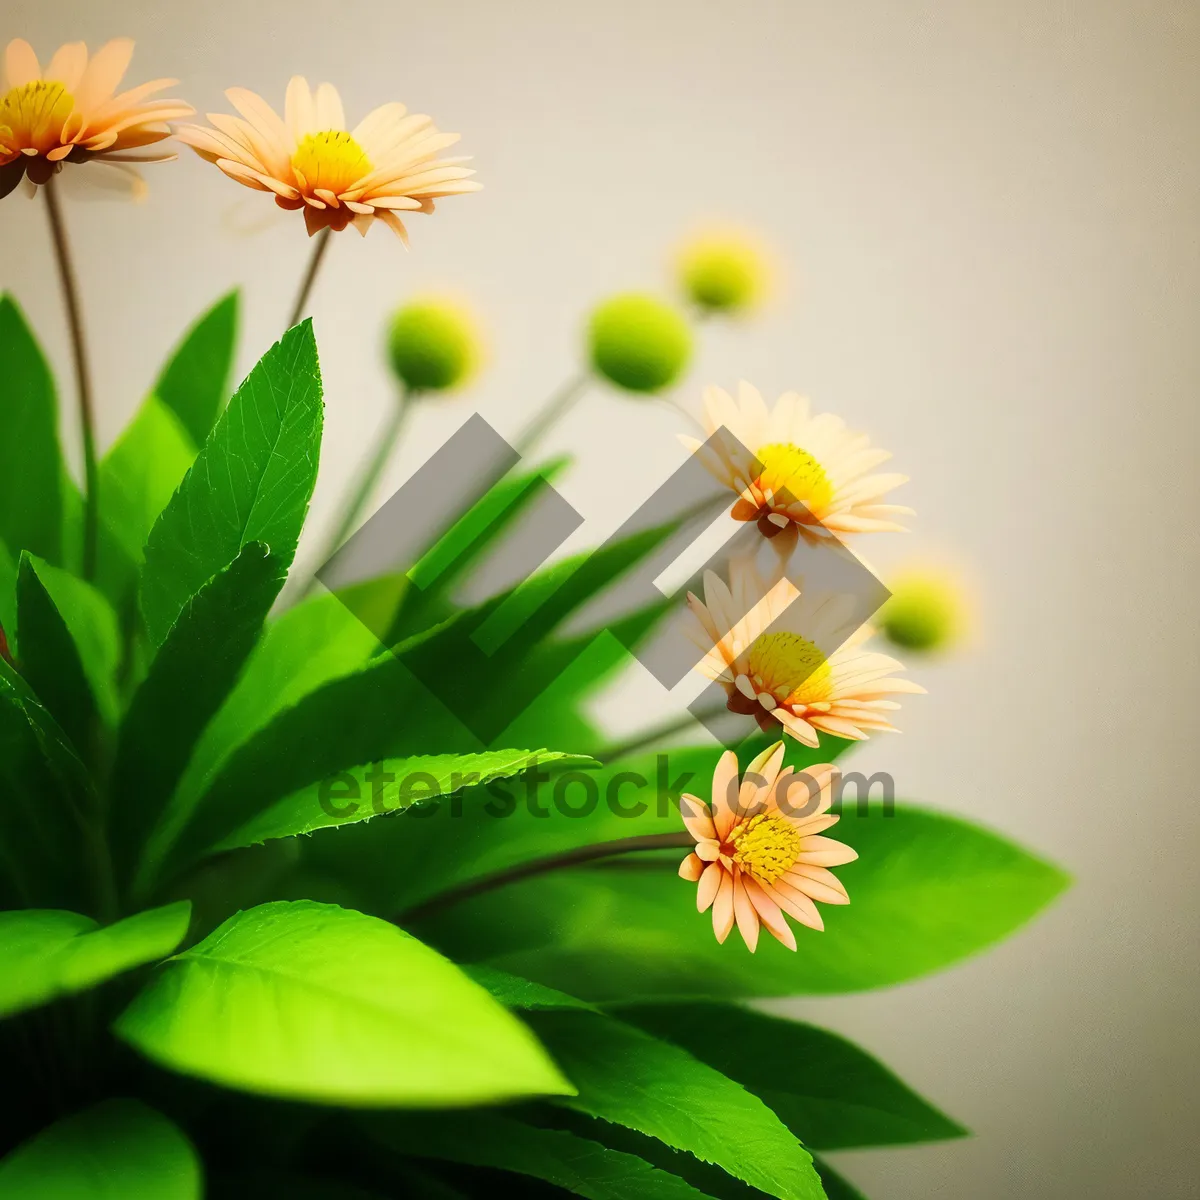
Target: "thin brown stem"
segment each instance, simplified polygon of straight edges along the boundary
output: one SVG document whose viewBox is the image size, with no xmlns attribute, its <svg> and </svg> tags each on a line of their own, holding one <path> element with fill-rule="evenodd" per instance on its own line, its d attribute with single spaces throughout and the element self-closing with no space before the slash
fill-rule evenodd
<svg viewBox="0 0 1200 1200">
<path fill-rule="evenodd" d="M 682 831 L 675 833 L 641 835 L 580 847 L 524 863 L 480 878 L 451 889 L 403 912 L 397 919 L 398 923 L 415 922 L 432 915 L 447 907 L 514 883 L 559 870 L 641 851 L 690 848 L 696 843 L 689 833 Z"/>
<path fill-rule="evenodd" d="M 302 282 L 286 327 L 290 329 L 299 323 L 305 314 L 312 289 L 331 239 L 332 229 L 327 227 L 317 234 L 306 272 Z"/>
<path fill-rule="evenodd" d="M 94 411 L 82 316 L 77 284 L 58 193 L 56 177 L 52 174 L 43 187 L 58 270 L 68 319 L 77 389 L 85 475 L 82 568 L 84 578 L 90 580 L 95 576 L 99 521 L 98 498 L 98 469 L 96 452 Z"/>
</svg>

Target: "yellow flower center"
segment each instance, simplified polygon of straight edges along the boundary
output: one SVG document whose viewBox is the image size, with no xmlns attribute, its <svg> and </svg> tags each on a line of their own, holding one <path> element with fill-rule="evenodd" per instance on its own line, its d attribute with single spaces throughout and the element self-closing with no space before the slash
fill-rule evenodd
<svg viewBox="0 0 1200 1200">
<path fill-rule="evenodd" d="M 12 150 L 32 149 L 42 156 L 60 144 L 63 125 L 74 109 L 74 98 L 62 83 L 46 80 L 34 80 L 9 90 L 0 100 L 0 129 L 7 127 L 8 132 L 0 135 L 0 140 Z"/>
<path fill-rule="evenodd" d="M 758 449 L 756 456 L 762 467 L 757 483 L 762 490 L 776 496 L 785 493 L 793 501 L 798 501 L 819 517 L 833 500 L 833 487 L 823 467 L 810 453 L 790 443 L 773 443 Z"/>
<path fill-rule="evenodd" d="M 793 705 L 809 704 L 827 699 L 831 689 L 831 670 L 820 648 L 798 634 L 787 631 L 761 634 L 751 645 L 748 655 L 748 669 L 751 679 L 760 690 L 771 692 L 779 701 Z"/>
<path fill-rule="evenodd" d="M 761 882 L 772 883 L 794 866 L 799 856 L 801 836 L 791 824 L 780 815 L 772 813 L 760 813 L 732 830 L 726 843 L 732 859 L 739 867 Z"/>
<path fill-rule="evenodd" d="M 293 169 L 301 176 L 309 191 L 327 190 L 337 195 L 349 190 L 371 170 L 371 164 L 362 148 L 347 131 L 325 131 L 307 135 L 300 143 L 291 159 Z"/>
</svg>

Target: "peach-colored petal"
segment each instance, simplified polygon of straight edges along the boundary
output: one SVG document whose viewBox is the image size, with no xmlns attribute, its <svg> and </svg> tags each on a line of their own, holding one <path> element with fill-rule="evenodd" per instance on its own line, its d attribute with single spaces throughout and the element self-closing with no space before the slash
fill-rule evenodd
<svg viewBox="0 0 1200 1200">
<path fill-rule="evenodd" d="M 707 862 L 716 862 L 720 856 L 720 844 L 715 840 L 704 840 L 697 842 L 694 852 L 698 857 Z"/>
<path fill-rule="evenodd" d="M 718 942 L 723 944 L 732 929 L 735 920 L 734 907 L 734 890 L 732 877 L 728 872 L 722 871 L 718 890 L 712 908 L 714 933 Z"/>
<path fill-rule="evenodd" d="M 45 79 L 61 82 L 68 92 L 74 93 L 78 87 L 88 60 L 86 45 L 82 42 L 64 44 L 53 56 L 46 70 Z"/>
<path fill-rule="evenodd" d="M 717 835 L 709 806 L 696 796 L 686 793 L 680 796 L 679 808 L 683 822 L 689 833 L 698 841 L 715 839 Z"/>
<path fill-rule="evenodd" d="M 315 106 L 312 94 L 306 79 L 301 76 L 293 76 L 289 82 L 286 95 L 284 120 L 295 143 L 301 142 L 308 133 L 313 132 L 316 128 Z"/>
<path fill-rule="evenodd" d="M 789 949 L 794 951 L 798 948 L 795 935 L 785 919 L 778 904 L 769 897 L 754 879 L 746 878 L 743 883 L 748 896 L 756 911 L 761 922 L 774 937 Z"/>
<path fill-rule="evenodd" d="M 8 42 L 5 53 L 5 72 L 8 88 L 16 88 L 42 78 L 41 68 L 35 53 L 29 42 L 19 38 Z"/>
<path fill-rule="evenodd" d="M 753 954 L 757 947 L 759 932 L 759 920 L 758 915 L 746 891 L 744 878 L 739 875 L 733 881 L 734 910 L 736 922 L 740 933 L 748 949 Z"/>
<path fill-rule="evenodd" d="M 798 861 L 807 865 L 826 867 L 843 865 L 856 860 L 858 855 L 852 848 L 833 839 L 818 835 L 802 837 L 800 843 L 801 854 Z"/>
<path fill-rule="evenodd" d="M 818 902 L 832 904 L 849 904 L 849 896 L 843 884 L 828 869 L 802 864 L 798 864 L 781 877 L 782 882 L 789 884 Z"/>
<path fill-rule="evenodd" d="M 717 836 L 722 839 L 727 837 L 736 820 L 736 801 L 739 791 L 738 761 L 736 754 L 728 749 L 721 756 L 715 769 L 712 784 L 712 809 Z"/>
<path fill-rule="evenodd" d="M 802 892 L 781 880 L 777 880 L 774 884 L 762 884 L 765 894 L 787 914 L 808 927 L 820 931 L 824 929 L 823 919 L 812 900 Z"/>
<path fill-rule="evenodd" d="M 713 905 L 719 890 L 722 879 L 726 873 L 720 864 L 714 862 L 709 864 L 704 870 L 699 882 L 697 890 L 697 910 L 702 913 L 706 911 Z"/>
<path fill-rule="evenodd" d="M 345 128 L 345 119 L 343 107 L 338 91 L 331 83 L 321 83 L 318 88 L 315 97 L 315 117 L 317 126 L 324 130 L 341 130 Z"/>
<path fill-rule="evenodd" d="M 133 40 L 126 38 L 117 38 L 108 42 L 90 58 L 82 75 L 75 98 L 77 108 L 84 110 L 92 108 L 114 94 L 128 68 L 134 49 Z"/>
<path fill-rule="evenodd" d="M 692 852 L 681 862 L 678 872 L 680 877 L 690 882 L 698 882 L 705 869 L 705 864 Z"/>
</svg>

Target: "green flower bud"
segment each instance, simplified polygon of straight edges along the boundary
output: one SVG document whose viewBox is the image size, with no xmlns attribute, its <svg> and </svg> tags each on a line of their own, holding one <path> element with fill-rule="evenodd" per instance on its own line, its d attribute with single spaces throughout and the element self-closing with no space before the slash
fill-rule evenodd
<svg viewBox="0 0 1200 1200">
<path fill-rule="evenodd" d="M 766 253 L 751 236 L 734 231 L 709 231 L 694 238 L 682 247 L 678 260 L 678 272 L 682 289 L 692 302 L 705 311 L 728 313 L 743 312 L 756 306 L 766 293 L 771 272 Z"/>
<path fill-rule="evenodd" d="M 691 333 L 682 316 L 670 306 L 651 296 L 629 292 L 604 301 L 594 312 L 589 326 L 589 351 L 592 365 L 597 372 L 622 388 L 637 392 L 655 392 L 671 384 L 686 369 L 692 350 Z"/>
<path fill-rule="evenodd" d="M 481 356 L 481 341 L 475 321 L 465 308 L 449 301 L 437 299 L 422 299 L 405 304 L 393 316 L 389 329 L 387 347 L 390 364 L 396 376 L 410 389 L 416 391 L 443 391 L 460 385 L 473 373 Z"/>
<path fill-rule="evenodd" d="M 947 573 L 929 570 L 908 570 L 891 584 L 892 595 L 881 610 L 879 624 L 884 635 L 896 646 L 908 650 L 925 653 L 946 650 L 961 638 L 965 622 L 967 605 L 960 587 Z"/>
</svg>

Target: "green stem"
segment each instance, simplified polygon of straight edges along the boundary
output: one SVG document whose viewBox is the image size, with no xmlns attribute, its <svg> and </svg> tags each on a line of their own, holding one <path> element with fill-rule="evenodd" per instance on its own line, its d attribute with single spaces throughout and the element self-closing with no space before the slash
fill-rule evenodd
<svg viewBox="0 0 1200 1200">
<path fill-rule="evenodd" d="M 98 497 L 98 467 L 95 441 L 94 410 L 79 294 L 62 212 L 58 197 L 56 176 L 51 175 L 43 187 L 58 270 L 68 319 L 78 397 L 80 426 L 83 448 L 85 484 L 82 570 L 84 578 L 90 580 L 95 576 L 99 522 Z"/>
<path fill-rule="evenodd" d="M 332 229 L 327 227 L 317 234 L 306 272 L 299 290 L 285 330 L 293 327 L 299 323 L 304 315 L 312 289 L 330 242 Z"/>
<path fill-rule="evenodd" d="M 653 727 L 605 750 L 597 756 L 598 760 L 606 764 L 627 756 L 655 743 L 679 733 L 690 732 L 698 725 L 705 725 L 709 719 L 714 719 L 729 711 L 723 703 L 696 716 L 688 710 L 684 715 L 672 718 L 658 726 Z"/>
<path fill-rule="evenodd" d="M 637 852 L 689 848 L 695 845 L 694 838 L 685 831 L 674 833 L 641 835 L 580 847 L 524 863 L 480 878 L 451 889 L 403 912 L 397 919 L 397 923 L 415 922 L 435 914 L 447 907 L 517 882 L 559 870 Z"/>
<path fill-rule="evenodd" d="M 549 398 L 543 407 L 535 415 L 518 438 L 514 448 L 523 457 L 527 457 L 542 437 L 578 403 L 592 379 L 591 372 L 584 370 L 563 383 Z"/>
<path fill-rule="evenodd" d="M 345 506 L 341 518 L 318 561 L 322 567 L 357 528 L 363 512 L 369 502 L 394 451 L 418 393 L 406 388 L 400 394 L 365 472 L 361 475 L 358 486 Z M 307 595 L 316 583 L 316 576 L 308 580 L 302 595 Z"/>
</svg>

